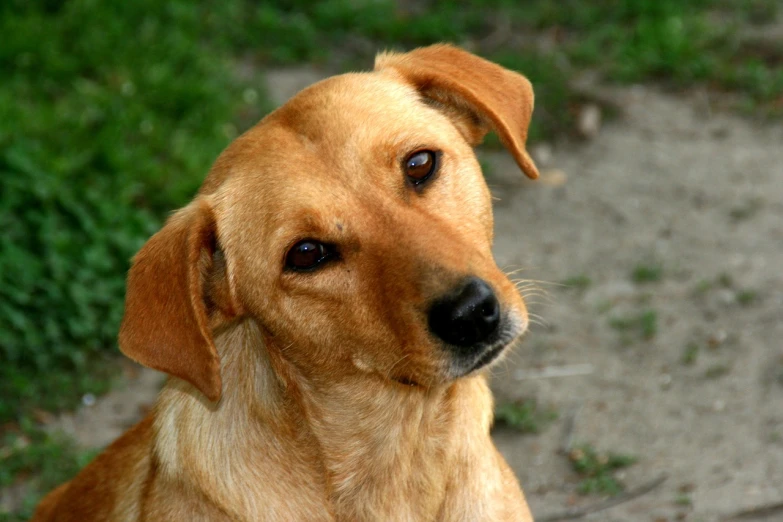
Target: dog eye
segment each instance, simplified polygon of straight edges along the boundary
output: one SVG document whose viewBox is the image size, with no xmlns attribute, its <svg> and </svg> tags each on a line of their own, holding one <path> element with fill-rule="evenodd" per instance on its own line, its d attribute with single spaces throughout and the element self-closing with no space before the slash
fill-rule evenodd
<svg viewBox="0 0 783 522">
<path fill-rule="evenodd" d="M 425 182 L 437 171 L 438 163 L 438 156 L 434 151 L 428 150 L 420 150 L 408 156 L 404 162 L 404 171 L 407 178 L 415 187 Z"/>
<path fill-rule="evenodd" d="M 308 239 L 299 242 L 290 249 L 286 257 L 286 268 L 296 271 L 307 271 L 312 270 L 325 261 L 332 257 L 333 253 L 330 247 L 317 241 Z"/>
</svg>

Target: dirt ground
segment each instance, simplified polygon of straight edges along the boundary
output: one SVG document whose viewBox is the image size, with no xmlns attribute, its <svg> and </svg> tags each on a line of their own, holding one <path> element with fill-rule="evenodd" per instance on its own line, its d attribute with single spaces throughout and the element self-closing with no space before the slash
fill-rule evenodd
<svg viewBox="0 0 783 522">
<path fill-rule="evenodd" d="M 622 110 L 619 119 L 603 126 L 590 142 L 535 149 L 542 171 L 541 181 L 526 182 L 509 157 L 497 152 L 483 154 L 496 203 L 496 253 L 499 265 L 537 283 L 549 295 L 529 298 L 531 311 L 541 318 L 510 357 L 492 372 L 497 401 L 531 400 L 560 414 L 537 435 L 522 435 L 504 428 L 495 431 L 496 442 L 518 475 L 537 518 L 594 504 L 602 498 L 577 495 L 578 479 L 559 450 L 568 432 L 575 442 L 636 456 L 639 461 L 620 475 L 630 490 L 665 474 L 669 479 L 651 492 L 586 518 L 604 521 L 718 521 L 742 510 L 783 501 L 783 126 L 765 126 L 711 110 L 704 97 L 674 98 L 644 87 L 609 91 Z M 123 388 L 58 423 L 87 446 L 104 446 L 132 423 L 151 400 L 162 379 L 153 372 L 143 371 Z M 319 76 L 311 70 L 297 69 L 270 73 L 270 92 L 280 101 Z M 634 269 L 652 269 L 651 282 L 633 281 Z M 783 511 L 770 515 L 745 520 L 783 520 Z M 578 283 L 578 289 L 554 285 L 567 280 Z"/>
</svg>

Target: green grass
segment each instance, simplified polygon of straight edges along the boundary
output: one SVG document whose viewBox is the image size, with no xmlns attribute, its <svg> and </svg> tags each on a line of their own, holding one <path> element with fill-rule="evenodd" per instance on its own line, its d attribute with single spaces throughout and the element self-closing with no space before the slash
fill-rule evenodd
<svg viewBox="0 0 783 522">
<path fill-rule="evenodd" d="M 18 428 L 3 433 L 0 451 L 0 488 L 8 487 L 22 482 L 26 486 L 20 509 L 13 513 L 0 511 L 0 522 L 14 522 L 26 520 L 31 516 L 34 508 L 42 496 L 58 485 L 70 479 L 96 455 L 96 451 L 89 451 L 78 448 L 67 436 L 60 434 L 50 434 L 36 427 L 34 423 L 25 418 L 21 422 Z"/>
<path fill-rule="evenodd" d="M 631 271 L 631 279 L 634 283 L 641 284 L 661 281 L 663 274 L 663 269 L 661 265 L 655 264 L 639 264 Z"/>
<path fill-rule="evenodd" d="M 714 280 L 710 279 L 705 279 L 698 282 L 693 291 L 694 297 L 703 297 L 716 288 L 722 288 L 732 291 L 737 304 L 743 307 L 750 307 L 757 303 L 762 299 L 759 291 L 753 288 L 741 288 L 736 285 L 734 280 L 729 274 L 721 273 Z"/>
<path fill-rule="evenodd" d="M 645 309 L 633 314 L 624 316 L 617 316 L 610 319 L 609 323 L 611 327 L 619 331 L 629 333 L 634 333 L 643 339 L 648 340 L 654 338 L 657 333 L 658 325 L 658 313 L 653 309 Z"/>
<path fill-rule="evenodd" d="M 563 48 L 576 64 L 598 67 L 610 79 L 629 82 L 656 80 L 679 87 L 700 83 L 718 90 L 732 90 L 744 93 L 749 104 L 764 105 L 777 110 L 783 88 L 783 73 L 773 49 L 760 52 L 740 39 L 740 28 L 757 22 L 774 20 L 779 15 L 780 5 L 773 0 L 747 2 L 732 2 L 728 0 L 669 0 L 582 2 L 575 1 L 552 5 L 550 14 L 539 21 L 544 24 L 556 24 L 566 31 Z"/>
<path fill-rule="evenodd" d="M 495 408 L 495 426 L 507 426 L 521 433 L 532 434 L 536 434 L 540 432 L 552 422 L 558 418 L 557 411 L 550 409 L 541 409 L 535 400 L 524 400 L 497 404 Z"/>
<path fill-rule="evenodd" d="M 759 299 L 759 295 L 757 291 L 752 289 L 745 289 L 737 291 L 736 298 L 738 303 L 743 306 L 749 306 L 756 303 Z"/>
<path fill-rule="evenodd" d="M 562 286 L 563 285 L 568 288 L 583 291 L 587 290 L 592 284 L 592 280 L 589 276 L 582 274 L 574 276 L 570 277 L 562 282 Z"/>
<path fill-rule="evenodd" d="M 227 24 L 226 12 L 207 10 L 185 1 L 160 3 L 148 0 L 126 3 L 73 0 L 66 2 L 13 1 L 0 7 L 0 30 L 5 36 L 0 51 L 0 69 L 13 72 L 0 86 L 0 228 L 0 324 L 0 423 L 13 420 L 33 405 L 59 409 L 72 403 L 80 394 L 106 389 L 96 369 L 113 350 L 123 304 L 124 276 L 131 257 L 167 214 L 191 197 L 215 157 L 237 132 L 234 126 L 248 114 L 260 116 L 268 106 L 247 106 L 240 95 L 242 84 L 233 77 L 227 43 L 210 32 L 210 14 Z"/>
<path fill-rule="evenodd" d="M 715 364 L 708 367 L 705 371 L 705 379 L 718 379 L 727 375 L 731 372 L 731 367 L 727 365 L 723 364 Z"/>
<path fill-rule="evenodd" d="M 693 501 L 691 495 L 684 493 L 680 493 L 674 498 L 674 503 L 679 506 L 685 507 L 689 507 L 693 505 Z"/>
<path fill-rule="evenodd" d="M 614 496 L 624 491 L 625 487 L 621 480 L 617 478 L 616 471 L 633 465 L 638 459 L 633 456 L 609 452 L 599 452 L 592 446 L 588 444 L 583 444 L 571 450 L 568 455 L 569 461 L 573 470 L 580 476 L 580 482 L 578 488 L 579 493 L 584 495 L 595 494 Z"/>
<path fill-rule="evenodd" d="M 748 220 L 754 217 L 761 209 L 763 205 L 763 201 L 759 198 L 751 198 L 730 209 L 729 216 L 733 222 L 739 222 Z"/>
<path fill-rule="evenodd" d="M 693 366 L 697 361 L 700 350 L 699 344 L 692 342 L 687 344 L 685 348 L 681 357 L 681 363 L 684 365 Z"/>
</svg>

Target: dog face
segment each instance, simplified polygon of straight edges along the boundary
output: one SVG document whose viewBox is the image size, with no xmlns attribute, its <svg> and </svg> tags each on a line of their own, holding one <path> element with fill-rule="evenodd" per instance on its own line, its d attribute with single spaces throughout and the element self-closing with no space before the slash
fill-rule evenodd
<svg viewBox="0 0 783 522">
<path fill-rule="evenodd" d="M 126 314 L 119 338 L 124 352 L 140 362 L 188 380 L 214 401 L 220 394 L 219 360 L 212 341 L 213 331 L 241 318 L 252 317 L 266 334 L 266 349 L 312 379 L 357 373 L 388 380 L 391 385 L 437 385 L 465 375 L 493 361 L 528 326 L 525 306 L 515 288 L 495 264 L 491 252 L 493 224 L 490 195 L 471 147 L 493 126 L 530 178 L 538 174 L 523 148 L 533 100 L 529 83 L 522 77 L 453 47 L 435 46 L 405 54 L 380 55 L 375 72 L 336 76 L 307 88 L 229 146 L 216 163 L 195 201 L 176 215 L 139 253 L 129 276 Z"/>
</svg>

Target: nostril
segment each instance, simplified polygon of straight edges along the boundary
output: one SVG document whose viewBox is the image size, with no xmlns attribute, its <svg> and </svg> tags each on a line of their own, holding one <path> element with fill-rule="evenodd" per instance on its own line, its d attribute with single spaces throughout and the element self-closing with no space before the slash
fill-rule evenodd
<svg viewBox="0 0 783 522">
<path fill-rule="evenodd" d="M 487 340 L 497 329 L 500 322 L 500 305 L 491 287 L 481 279 L 474 277 L 467 280 L 453 292 L 435 302 L 429 311 L 429 322 L 430 330 L 441 339 L 452 345 L 466 347 L 478 344 Z"/>
<path fill-rule="evenodd" d="M 487 299 L 482 303 L 480 311 L 482 316 L 486 319 L 493 319 L 499 316 L 499 304 L 496 299 L 492 295 L 493 299 Z"/>
</svg>

